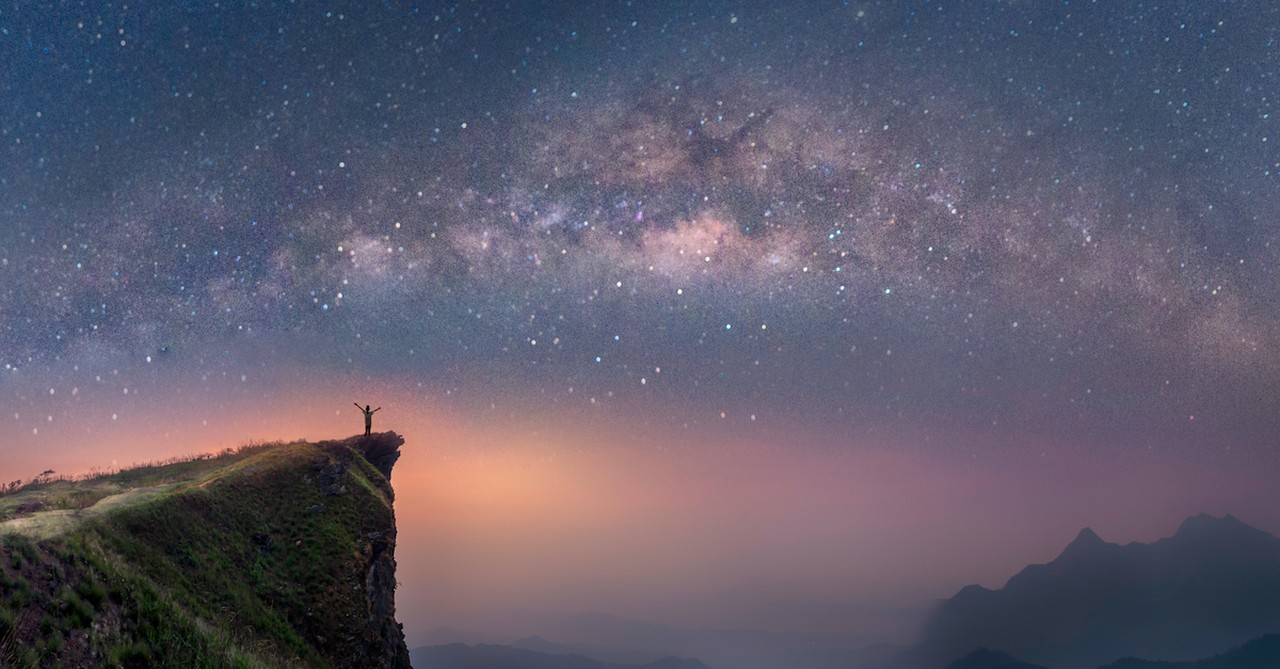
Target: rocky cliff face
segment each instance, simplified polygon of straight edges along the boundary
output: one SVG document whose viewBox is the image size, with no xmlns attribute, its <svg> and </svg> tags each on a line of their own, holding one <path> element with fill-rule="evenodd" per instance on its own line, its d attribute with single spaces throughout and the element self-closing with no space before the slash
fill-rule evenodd
<svg viewBox="0 0 1280 669">
<path fill-rule="evenodd" d="M 233 667 L 409 667 L 409 657 L 394 608 L 396 531 L 390 473 L 405 440 L 392 432 L 338 441 L 255 446 L 209 458 L 123 472 L 101 479 L 26 489 L 0 520 L 0 666 L 131 667 L 174 666 Z M 69 498 L 98 501 L 84 508 L 67 508 Z"/>
<path fill-rule="evenodd" d="M 396 535 L 394 514 L 387 514 L 376 528 L 363 533 L 357 542 L 359 558 L 358 573 L 362 575 L 365 622 L 369 634 L 359 643 L 354 645 L 345 660 L 351 667 L 410 667 L 409 658 L 401 626 L 395 619 L 394 595 L 396 583 L 395 575 L 396 565 L 394 554 Z M 317 444 L 332 458 L 324 467 L 340 466 L 342 475 L 347 473 L 353 461 L 360 458 L 381 475 L 364 477 L 385 497 L 389 511 L 395 493 L 390 483 L 391 471 L 400 454 L 399 448 L 404 445 L 404 439 L 392 431 Z"/>
</svg>

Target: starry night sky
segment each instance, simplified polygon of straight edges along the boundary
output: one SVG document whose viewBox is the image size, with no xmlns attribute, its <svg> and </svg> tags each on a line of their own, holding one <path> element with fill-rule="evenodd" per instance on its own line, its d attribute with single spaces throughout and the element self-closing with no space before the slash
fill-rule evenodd
<svg viewBox="0 0 1280 669">
<path fill-rule="evenodd" d="M 1268 2 L 781 2 L 117 3 L 6 2 L 0 10 L 0 396 L 5 399 L 0 478 L 30 477 L 48 460 L 75 471 L 180 452 L 198 425 L 205 443 L 294 436 L 311 411 L 359 429 L 350 400 L 447 413 L 464 425 L 515 424 L 514 415 L 640 431 L 673 428 L 768 441 L 804 430 L 824 453 L 856 453 L 863 439 L 884 439 L 920 458 L 1019 458 L 1057 453 L 1102 464 L 1157 456 L 1259 485 L 1279 472 L 1280 139 L 1277 135 L 1280 7 Z M 284 434 L 261 428 L 294 411 Z M 395 410 L 379 413 L 380 427 L 397 428 Z M 119 457 L 102 443 L 131 445 Z"/>
</svg>

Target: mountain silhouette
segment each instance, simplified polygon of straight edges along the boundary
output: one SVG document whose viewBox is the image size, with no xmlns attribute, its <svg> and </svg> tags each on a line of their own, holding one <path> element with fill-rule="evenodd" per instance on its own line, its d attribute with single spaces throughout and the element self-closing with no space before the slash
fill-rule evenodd
<svg viewBox="0 0 1280 669">
<path fill-rule="evenodd" d="M 457 630 L 437 629 L 422 641 L 421 646 L 439 646 L 457 643 L 473 645 L 499 643 L 515 648 L 555 655 L 577 655 L 602 662 L 626 665 L 646 665 L 667 657 L 693 657 L 717 669 L 883 669 L 904 647 L 877 641 L 876 637 L 791 633 L 749 628 L 679 627 L 631 620 L 600 612 L 575 612 L 543 615 L 537 620 L 537 634 L 509 641 Z M 917 615 L 920 620 L 927 611 L 921 610 Z M 905 615 L 895 608 L 890 614 Z"/>
<path fill-rule="evenodd" d="M 606 663 L 643 665 L 681 654 L 669 650 L 657 651 L 612 648 L 581 643 L 567 644 L 555 642 L 538 635 L 534 635 L 509 642 L 511 647 L 554 655 L 580 655 Z"/>
<path fill-rule="evenodd" d="M 1047 669 L 1044 667 L 1023 662 L 1005 653 L 989 650 L 985 648 L 979 648 L 950 664 L 946 669 Z"/>
<path fill-rule="evenodd" d="M 410 651 L 410 657 L 414 666 L 438 669 L 711 669 L 699 660 L 670 657 L 644 664 L 624 664 L 603 662 L 575 654 L 553 654 L 502 645 L 481 644 L 471 645 L 456 643 L 415 648 Z"/>
<path fill-rule="evenodd" d="M 1126 658 L 1107 665 L 1099 669 L 1275 669 L 1280 666 L 1280 633 L 1267 635 L 1251 641 L 1240 647 L 1212 657 L 1192 662 L 1171 662 Z"/>
<path fill-rule="evenodd" d="M 880 639 L 829 634 L 780 632 L 761 629 L 704 627 L 688 628 L 631 620 L 600 612 L 586 612 L 546 618 L 539 634 L 572 647 L 574 653 L 607 661 L 622 662 L 625 656 L 617 651 L 627 651 L 631 657 L 625 663 L 638 663 L 635 652 L 641 650 L 685 657 L 695 657 L 717 668 L 740 669 L 806 669 L 855 666 L 867 657 L 882 658 L 896 654 L 896 649 L 886 652 L 875 646 Z"/>
<path fill-rule="evenodd" d="M 921 644 L 900 655 L 894 666 L 903 669 L 939 669 L 976 648 L 991 648 L 1056 669 L 1091 669 L 1120 657 L 1158 657 L 1176 660 L 1203 658 L 1280 629 L 1280 540 L 1229 515 L 1219 518 L 1202 514 L 1185 520 L 1174 535 L 1149 544 L 1120 545 L 1103 541 L 1092 529 L 1084 528 L 1053 562 L 1027 566 L 997 591 L 971 584 L 940 605 L 924 627 Z"/>
</svg>

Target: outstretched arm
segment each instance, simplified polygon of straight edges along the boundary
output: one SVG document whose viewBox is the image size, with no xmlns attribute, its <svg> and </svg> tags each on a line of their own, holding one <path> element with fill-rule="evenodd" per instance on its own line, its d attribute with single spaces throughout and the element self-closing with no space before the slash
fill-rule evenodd
<svg viewBox="0 0 1280 669">
<path fill-rule="evenodd" d="M 363 410 L 363 406 L 362 408 L 358 403 L 352 403 L 356 406 L 362 410 Z"/>
<path fill-rule="evenodd" d="M 371 413 L 375 413 L 381 409 L 381 407 L 377 407 L 379 408 L 373 410 Z"/>
</svg>

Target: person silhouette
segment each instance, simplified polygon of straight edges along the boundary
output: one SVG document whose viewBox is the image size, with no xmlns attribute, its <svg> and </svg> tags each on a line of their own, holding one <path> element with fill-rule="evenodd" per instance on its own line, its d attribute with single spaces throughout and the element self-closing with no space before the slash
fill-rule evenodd
<svg viewBox="0 0 1280 669">
<path fill-rule="evenodd" d="M 365 427 L 364 435 L 368 437 L 371 433 L 372 417 L 375 412 L 381 409 L 381 407 L 370 410 L 370 405 L 366 405 L 362 407 L 357 403 L 353 403 L 364 413 Z"/>
</svg>

